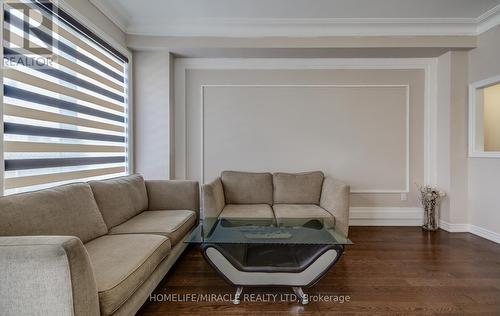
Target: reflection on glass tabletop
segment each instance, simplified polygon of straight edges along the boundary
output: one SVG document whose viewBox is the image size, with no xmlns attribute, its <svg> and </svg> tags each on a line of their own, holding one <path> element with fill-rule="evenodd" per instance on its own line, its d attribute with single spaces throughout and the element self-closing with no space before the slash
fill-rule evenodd
<svg viewBox="0 0 500 316">
<path fill-rule="evenodd" d="M 186 242 L 191 243 L 236 243 L 249 244 L 253 243 L 258 244 L 322 244 L 333 245 L 337 244 L 344 245 L 352 243 L 341 230 L 337 229 L 335 225 L 335 221 L 333 217 L 315 218 L 243 218 L 230 217 L 232 218 L 204 218 L 193 232 Z"/>
</svg>

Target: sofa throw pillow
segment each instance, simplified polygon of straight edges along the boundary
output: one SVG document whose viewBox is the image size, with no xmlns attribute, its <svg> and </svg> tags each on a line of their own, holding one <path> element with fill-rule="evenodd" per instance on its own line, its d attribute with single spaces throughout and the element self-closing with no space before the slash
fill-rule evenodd
<svg viewBox="0 0 500 316">
<path fill-rule="evenodd" d="M 84 243 L 106 234 L 108 230 L 94 198 L 90 186 L 86 183 L 74 183 L 41 190 L 11 195 L 0 198 L 0 235 L 5 236 L 40 235 L 61 235 L 76 236 Z"/>
<path fill-rule="evenodd" d="M 319 204 L 324 174 L 320 171 L 313 171 L 315 172 L 293 173 L 283 173 L 279 172 L 273 174 L 274 200 L 274 204 Z"/>
<path fill-rule="evenodd" d="M 269 173 L 257 173 L 233 171 L 223 171 L 221 175 L 221 180 L 223 185 L 226 204 L 267 204 L 272 205 L 273 199 L 272 175 Z"/>
<path fill-rule="evenodd" d="M 147 209 L 148 209 L 148 200 L 146 188 L 144 180 L 142 176 L 136 174 L 128 176 L 96 181 L 89 181 L 91 187 L 96 201 L 100 211 L 108 228 L 111 228 L 120 224 Z"/>
</svg>

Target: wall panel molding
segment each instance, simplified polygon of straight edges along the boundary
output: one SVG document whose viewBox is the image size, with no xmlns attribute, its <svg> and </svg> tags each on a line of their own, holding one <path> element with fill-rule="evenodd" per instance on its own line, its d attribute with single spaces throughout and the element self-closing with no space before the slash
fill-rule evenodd
<svg viewBox="0 0 500 316">
<path fill-rule="evenodd" d="M 351 193 L 409 193 L 410 189 L 410 86 L 406 84 L 332 84 L 269 84 L 265 85 L 245 84 L 236 84 L 232 85 L 222 84 L 203 84 L 200 89 L 201 97 L 201 114 L 200 118 L 201 130 L 201 183 L 204 183 L 205 173 L 205 122 L 204 118 L 205 108 L 205 102 L 204 93 L 207 88 L 216 88 L 220 87 L 227 88 L 278 88 L 282 87 L 291 88 L 373 88 L 405 88 L 406 92 L 405 109 L 405 133 L 406 131 L 405 140 L 405 184 L 403 188 L 389 189 L 351 190 Z"/>
<path fill-rule="evenodd" d="M 355 59 L 334 58 L 316 59 L 297 59 L 293 58 L 273 59 L 260 58 L 256 59 L 242 59 L 232 58 L 228 59 L 196 58 L 180 58 L 175 61 L 175 161 L 175 179 L 185 179 L 187 175 L 187 142 L 186 89 L 186 71 L 191 70 L 205 69 L 222 70 L 228 69 L 255 70 L 322 69 L 423 69 L 425 74 L 424 127 L 424 184 L 436 184 L 437 180 L 436 171 L 437 151 L 437 58 L 419 58 Z"/>
</svg>

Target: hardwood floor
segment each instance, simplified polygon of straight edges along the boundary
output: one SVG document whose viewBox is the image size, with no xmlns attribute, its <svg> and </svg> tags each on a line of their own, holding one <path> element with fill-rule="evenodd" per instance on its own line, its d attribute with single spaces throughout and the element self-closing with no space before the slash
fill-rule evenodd
<svg viewBox="0 0 500 316">
<path fill-rule="evenodd" d="M 312 302 L 304 306 L 296 302 L 279 301 L 275 303 L 242 301 L 240 305 L 234 305 L 230 302 L 191 302 L 185 294 L 234 294 L 234 289 L 223 281 L 204 260 L 197 248 L 192 246 L 188 249 L 153 293 L 166 295 L 156 296 L 167 301 L 169 294 L 181 294 L 176 298 L 186 302 L 158 301 L 145 303 L 137 315 L 173 315 L 270 314 L 274 315 L 295 313 L 312 314 L 379 314 L 481 314 L 500 315 L 500 245 L 467 233 L 449 233 L 442 231 L 428 234 L 417 227 L 350 227 L 350 238 L 355 244 L 348 247 L 339 261 L 320 282 L 305 291 L 310 295 L 349 296 L 350 302 Z M 272 293 L 292 294 L 291 289 L 261 289 L 244 289 L 246 294 L 259 294 L 263 298 Z"/>
</svg>

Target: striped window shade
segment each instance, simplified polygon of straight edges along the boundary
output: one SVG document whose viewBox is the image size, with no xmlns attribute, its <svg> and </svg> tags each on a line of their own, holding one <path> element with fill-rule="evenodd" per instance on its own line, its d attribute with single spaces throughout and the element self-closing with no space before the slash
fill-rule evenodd
<svg viewBox="0 0 500 316">
<path fill-rule="evenodd" d="M 4 2 L 4 40 L 3 47 L 4 61 L 3 94 L 4 156 L 4 195 L 39 189 L 72 182 L 102 179 L 128 174 L 128 79 L 128 59 L 83 25 L 50 2 L 24 0 L 16 3 Z M 52 63 L 37 47 L 48 48 L 52 55 Z M 10 59 L 6 67 L 5 62 Z"/>
</svg>

